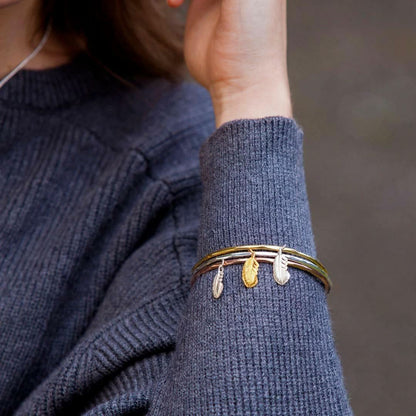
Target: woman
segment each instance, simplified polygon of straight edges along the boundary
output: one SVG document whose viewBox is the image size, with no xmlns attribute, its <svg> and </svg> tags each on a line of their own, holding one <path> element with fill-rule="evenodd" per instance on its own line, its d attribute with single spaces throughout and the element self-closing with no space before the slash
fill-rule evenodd
<svg viewBox="0 0 416 416">
<path fill-rule="evenodd" d="M 302 163 L 303 132 L 292 116 L 286 61 L 286 1 L 193 0 L 186 18 L 184 53 L 186 66 L 197 83 L 184 79 L 180 27 L 175 24 L 175 11 L 184 1 L 152 2 L 136 0 L 81 2 L 73 0 L 0 0 L 0 75 L 4 81 L 0 91 L 0 225 L 0 363 L 0 413 L 22 415 L 97 414 L 200 415 L 352 415 L 343 381 L 340 362 L 334 344 L 324 285 L 308 271 L 289 266 L 282 246 L 316 258 Z M 198 261 L 222 248 L 264 244 L 279 246 L 273 265 L 256 262 L 256 251 L 250 249 L 243 265 L 223 262 L 191 279 Z"/>
</svg>

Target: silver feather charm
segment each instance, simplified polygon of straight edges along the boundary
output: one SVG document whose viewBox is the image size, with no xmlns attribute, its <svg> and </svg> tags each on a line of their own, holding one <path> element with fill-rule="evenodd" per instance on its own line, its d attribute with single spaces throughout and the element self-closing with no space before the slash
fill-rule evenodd
<svg viewBox="0 0 416 416">
<path fill-rule="evenodd" d="M 273 265 L 273 272 L 274 280 L 280 285 L 284 285 L 288 281 L 290 277 L 290 273 L 288 271 L 288 257 L 282 253 L 282 248 L 280 248 L 274 260 Z"/>
<path fill-rule="evenodd" d="M 213 297 L 217 299 L 218 298 L 220 297 L 223 291 L 223 286 L 224 266 L 224 259 L 222 263 L 219 267 L 213 281 L 212 292 L 213 290 Z"/>
</svg>

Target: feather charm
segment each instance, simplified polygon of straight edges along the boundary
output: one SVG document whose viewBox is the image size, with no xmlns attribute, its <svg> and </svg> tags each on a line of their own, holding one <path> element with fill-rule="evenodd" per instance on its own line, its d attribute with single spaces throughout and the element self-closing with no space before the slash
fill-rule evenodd
<svg viewBox="0 0 416 416">
<path fill-rule="evenodd" d="M 255 287 L 258 283 L 257 272 L 258 272 L 259 264 L 257 260 L 255 258 L 255 252 L 251 250 L 250 250 L 252 254 L 251 253 L 251 257 L 246 260 L 243 266 L 242 273 L 242 279 L 244 283 L 247 288 Z"/>
<path fill-rule="evenodd" d="M 290 276 L 289 272 L 288 271 L 288 257 L 282 253 L 282 248 L 280 248 L 274 260 L 273 265 L 273 272 L 274 280 L 280 285 L 284 285 L 289 280 Z"/>
<path fill-rule="evenodd" d="M 223 290 L 223 286 L 224 266 L 224 259 L 219 267 L 213 281 L 212 292 L 213 290 L 213 297 L 217 299 L 221 296 Z"/>
</svg>

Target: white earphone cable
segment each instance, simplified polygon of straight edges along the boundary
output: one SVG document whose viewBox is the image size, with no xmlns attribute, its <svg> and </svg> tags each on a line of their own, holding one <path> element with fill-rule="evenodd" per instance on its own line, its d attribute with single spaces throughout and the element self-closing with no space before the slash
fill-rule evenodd
<svg viewBox="0 0 416 416">
<path fill-rule="evenodd" d="M 37 47 L 33 50 L 34 51 L 23 60 L 10 72 L 4 77 L 0 80 L 0 88 L 9 80 L 20 70 L 33 58 L 37 55 L 42 48 L 46 42 L 51 30 L 51 24 L 49 23 L 41 40 Z"/>
</svg>

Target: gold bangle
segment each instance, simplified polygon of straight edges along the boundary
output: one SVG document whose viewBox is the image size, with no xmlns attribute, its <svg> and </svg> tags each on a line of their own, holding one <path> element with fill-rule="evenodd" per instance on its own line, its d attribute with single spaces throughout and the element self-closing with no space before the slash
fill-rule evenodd
<svg viewBox="0 0 416 416">
<path fill-rule="evenodd" d="M 273 276 L 275 281 L 280 285 L 286 284 L 290 276 L 288 266 L 294 267 L 308 272 L 318 279 L 324 285 L 326 293 L 330 292 L 332 284 L 326 269 L 319 260 L 293 249 L 287 248 L 284 246 L 262 245 L 247 245 L 241 246 L 228 247 L 214 252 L 207 255 L 195 264 L 192 269 L 191 286 L 193 285 L 198 276 L 206 272 L 219 268 L 213 282 L 213 295 L 216 299 L 222 294 L 223 286 L 224 266 L 243 263 L 242 279 L 246 287 L 252 287 L 256 286 L 258 282 L 257 273 L 259 266 L 259 262 L 264 262 L 273 264 Z"/>
</svg>

